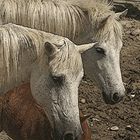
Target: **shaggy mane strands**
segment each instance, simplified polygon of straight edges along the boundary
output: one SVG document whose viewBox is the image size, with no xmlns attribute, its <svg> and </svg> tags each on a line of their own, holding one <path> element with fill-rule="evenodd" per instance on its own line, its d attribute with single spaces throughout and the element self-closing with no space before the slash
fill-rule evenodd
<svg viewBox="0 0 140 140">
<path fill-rule="evenodd" d="M 105 18 L 110 15 L 113 15 L 114 13 L 115 12 L 111 11 L 112 5 L 107 2 L 109 1 L 105 0 L 82 0 L 84 1 L 78 0 L 69 0 L 67 1 L 61 0 L 11 0 L 3 0 L 0 4 L 0 9 L 2 24 L 8 23 L 10 22 L 21 25 L 37 29 L 56 34 L 67 37 L 75 42 L 78 37 L 78 39 L 82 38 L 84 39 L 89 37 L 90 38 L 89 36 L 94 36 L 97 31 L 98 27 L 104 18 Z M 113 20 L 115 25 L 116 21 L 114 20 Z M 117 27 L 114 26 L 116 29 L 118 26 Z"/>
</svg>

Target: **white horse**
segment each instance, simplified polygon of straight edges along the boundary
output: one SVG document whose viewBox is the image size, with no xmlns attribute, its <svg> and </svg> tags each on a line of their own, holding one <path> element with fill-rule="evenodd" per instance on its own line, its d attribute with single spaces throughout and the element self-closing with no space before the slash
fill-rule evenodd
<svg viewBox="0 0 140 140">
<path fill-rule="evenodd" d="M 66 38 L 36 30 L 12 24 L 5 25 L 1 25 L 0 28 L 0 89 L 1 93 L 5 92 L 14 87 L 19 85 L 24 82 L 28 82 L 30 80 L 31 87 L 31 91 L 33 96 L 37 102 L 44 110 L 48 117 L 55 134 L 55 140 L 61 140 L 65 137 L 72 135 L 74 139 L 78 137 L 82 132 L 79 118 L 78 97 L 78 87 L 83 76 L 83 69 L 81 57 L 80 53 L 81 53 L 95 45 L 93 43 L 85 45 L 79 46 L 76 45 Z"/>
<path fill-rule="evenodd" d="M 98 86 L 102 89 L 104 98 L 106 102 L 111 104 L 119 102 L 125 94 L 125 89 L 123 84 L 122 79 L 120 68 L 120 51 L 122 47 L 122 27 L 118 20 L 120 16 L 125 15 L 126 11 L 119 13 L 115 13 L 111 10 L 112 6 L 107 3 L 106 0 L 95 1 L 95 0 L 43 0 L 1 0 L 0 8 L 0 12 L 1 22 L 3 24 L 11 22 L 25 26 L 38 29 L 45 31 L 68 37 L 70 39 L 76 43 L 81 44 L 85 42 L 87 43 L 92 42 L 96 39 L 99 43 L 99 46 L 94 47 L 82 55 L 85 73 L 91 80 L 95 80 Z"/>
</svg>

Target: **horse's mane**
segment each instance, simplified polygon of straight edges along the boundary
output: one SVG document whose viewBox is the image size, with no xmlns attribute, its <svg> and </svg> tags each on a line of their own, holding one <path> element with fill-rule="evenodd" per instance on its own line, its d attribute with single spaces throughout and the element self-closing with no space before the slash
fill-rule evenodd
<svg viewBox="0 0 140 140">
<path fill-rule="evenodd" d="M 16 23 L 29 27 L 49 32 L 68 37 L 71 39 L 73 39 L 77 36 L 83 31 L 87 30 L 85 22 L 87 21 L 81 10 L 78 6 L 75 6 L 71 5 L 64 1 L 55 1 L 47 0 L 49 1 L 33 0 L 17 0 L 17 3 L 13 0 L 6 0 L 2 2 L 0 11 L 1 13 L 1 18 L 4 19 L 4 23 L 8 23 L 9 21 L 16 24 Z M 11 9 L 12 13 L 9 12 L 9 9 Z"/>
<path fill-rule="evenodd" d="M 90 32 L 94 37 L 94 32 L 95 30 L 95 34 L 97 29 L 100 24 L 107 16 L 116 14 L 111 10 L 113 5 L 107 2 L 109 1 L 105 0 L 52 0 L 16 0 L 16 2 L 13 1 L 15 0 L 6 0 L 0 3 L 2 3 L 0 9 L 1 14 L 1 18 L 4 19 L 4 23 L 8 23 L 9 21 L 14 23 L 41 30 L 45 31 L 68 37 L 68 38 L 73 40 L 73 41 L 80 36 L 84 36 L 85 37 L 89 35 Z M 112 26 L 117 30 L 119 29 L 116 29 L 120 26 L 118 22 L 117 24 L 119 26 L 115 26 L 117 21 L 115 18 L 112 21 Z M 9 13 L 8 10 L 9 8 L 14 13 Z M 115 32 L 117 33 L 121 33 L 120 30 L 119 32 Z M 16 8 L 17 14 L 15 11 Z"/>
<path fill-rule="evenodd" d="M 85 16 L 86 22 L 85 20 L 85 24 L 83 20 L 82 26 L 83 25 L 86 24 L 86 28 L 85 25 L 83 29 L 88 31 L 89 34 L 89 29 L 87 28 L 91 28 L 90 31 L 94 31 L 90 34 L 93 38 L 94 36 L 93 41 L 94 39 L 100 42 L 109 40 L 113 31 L 114 34 L 116 39 L 120 38 L 121 40 L 122 38 L 122 26 L 119 22 L 115 15 L 115 13 L 116 12 L 112 11 L 113 7 L 113 0 L 50 0 L 50 1 L 54 2 L 54 3 L 59 1 L 60 3 L 65 1 L 65 3 L 69 8 L 69 5 L 72 5 L 75 10 L 79 9 L 83 11 L 79 13 L 81 14 L 79 15 Z M 105 24 L 102 23 L 110 16 L 110 18 L 109 22 L 105 22 Z M 48 1 L 48 0 L 44 0 L 44 1 Z M 88 26 L 89 24 L 90 26 L 90 27 Z M 75 23 L 77 24 L 76 21 Z M 80 29 L 79 32 L 80 34 Z"/>
<path fill-rule="evenodd" d="M 45 42 L 49 42 L 54 44 L 58 47 L 63 46 L 57 55 L 57 56 L 53 57 L 53 59 L 49 65 L 52 70 L 53 68 L 54 73 L 58 71 L 67 70 L 64 68 L 68 68 L 71 69 L 71 73 L 73 70 L 73 75 L 80 71 L 82 68 L 81 66 L 81 69 L 77 69 L 81 64 L 81 60 L 77 58 L 77 53 L 74 43 L 72 43 L 69 39 L 49 33 L 45 33 L 45 32 L 34 29 L 29 28 L 13 24 L 9 23 L 11 24 L 1 25 L 0 28 L 0 93 L 22 82 L 28 82 L 30 78 L 32 67 L 31 65 L 35 63 L 35 64 L 39 65 L 40 70 L 41 70 L 48 67 L 48 60 L 45 48 L 44 46 Z M 72 56 L 74 57 L 69 57 Z"/>
<path fill-rule="evenodd" d="M 102 10 L 104 10 L 106 6 L 107 10 L 108 9 L 112 8 L 112 2 L 110 2 L 107 0 L 81 0 L 83 1 L 79 0 L 63 0 L 64 1 L 65 1 L 70 4 L 72 5 L 76 5 L 82 8 L 88 9 L 91 8 L 95 8 L 93 7 L 99 8 L 102 4 L 103 8 Z M 48 0 L 43 0 L 46 1 Z M 55 1 L 57 0 L 53 0 Z M 61 1 L 63 1 L 61 0 L 59 0 Z"/>
<path fill-rule="evenodd" d="M 28 65 L 28 62 L 23 62 L 26 61 L 26 58 L 22 57 L 25 55 L 24 53 L 26 53 L 26 56 L 27 57 L 29 58 L 29 62 L 34 62 L 38 55 L 40 54 L 42 46 L 41 48 L 41 46 L 43 42 L 43 38 L 41 37 L 39 32 L 35 30 L 27 30 L 25 27 L 24 30 L 15 25 L 9 24 L 5 25 L 0 26 L 0 79 L 1 87 L 7 83 L 10 83 L 12 79 L 15 79 L 15 81 L 13 81 L 13 83 L 17 81 L 18 81 L 19 77 L 18 77 L 20 72 L 21 74 L 20 80 L 24 80 L 24 75 L 22 72 L 22 65 L 23 63 L 27 63 Z"/>
<path fill-rule="evenodd" d="M 76 3 L 81 7 L 87 10 L 88 11 L 89 19 L 91 23 L 91 25 L 94 31 L 93 35 L 95 40 L 98 40 L 99 42 L 106 41 L 110 38 L 112 31 L 114 32 L 115 36 L 121 38 L 122 40 L 122 27 L 120 23 L 118 22 L 114 11 L 112 11 L 113 5 L 112 6 L 112 1 L 109 2 L 108 0 L 85 0 L 81 1 L 79 0 L 75 0 L 71 3 Z M 110 19 L 109 22 L 105 22 L 105 21 L 110 15 Z M 73 1 L 71 0 L 70 0 L 68 1 Z"/>
</svg>

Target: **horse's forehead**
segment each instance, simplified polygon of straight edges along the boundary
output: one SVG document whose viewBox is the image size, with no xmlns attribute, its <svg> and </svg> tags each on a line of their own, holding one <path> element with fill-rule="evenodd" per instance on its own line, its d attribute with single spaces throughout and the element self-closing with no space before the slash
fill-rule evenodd
<svg viewBox="0 0 140 140">
<path fill-rule="evenodd" d="M 54 35 L 52 36 L 51 34 L 49 38 L 48 35 L 46 40 L 45 38 L 45 42 L 49 41 L 51 43 L 57 45 L 55 46 L 60 46 L 64 44 L 65 38 L 60 36 Z"/>
<path fill-rule="evenodd" d="M 120 50 L 122 47 L 122 40 L 120 36 L 119 35 L 117 36 L 117 35 L 112 37 L 115 39 L 109 40 L 111 43 L 110 43 L 112 47 L 110 47 L 116 50 Z"/>
<path fill-rule="evenodd" d="M 101 37 L 103 36 L 99 37 L 98 42 L 99 40 L 99 46 L 100 44 L 102 48 L 103 47 L 105 49 L 111 49 L 109 50 L 113 49 L 116 50 L 120 50 L 122 47 L 123 42 L 122 44 L 122 39 L 121 35 L 111 32 L 105 37 Z"/>
<path fill-rule="evenodd" d="M 65 46 L 65 48 L 63 48 L 63 51 L 67 49 L 66 47 L 70 47 L 70 48 L 74 46 L 75 46 L 75 44 L 67 38 L 57 35 L 54 35 L 50 38 L 48 38 L 50 39 L 45 41 L 49 41 L 54 44 L 59 48 L 61 48 L 61 46 Z"/>
<path fill-rule="evenodd" d="M 76 52 L 78 51 L 73 48 L 73 50 L 67 48 L 63 48 L 63 49 L 67 49 L 67 51 L 63 51 L 58 53 L 55 57 L 50 63 L 51 72 L 57 75 L 58 74 L 62 74 L 60 73 L 67 74 L 73 74 L 73 76 L 76 75 L 81 72 L 83 68 L 82 66 L 82 62 L 81 58 L 80 53 Z"/>
<path fill-rule="evenodd" d="M 120 23 L 114 18 L 114 15 L 113 18 L 107 19 L 111 22 L 107 22 L 106 20 L 106 23 L 104 25 L 97 29 L 96 39 L 100 42 L 103 43 L 105 42 L 106 43 L 108 48 L 110 49 L 114 48 L 112 49 L 116 49 L 116 50 L 121 48 L 122 46 L 122 27 Z"/>
<path fill-rule="evenodd" d="M 110 52 L 111 51 L 120 52 L 120 51 L 122 47 L 122 41 L 123 40 L 119 39 L 118 40 L 112 39 L 113 40 L 109 39 L 105 41 L 104 41 L 100 43 L 99 42 L 99 47 L 103 48 L 107 51 Z"/>
</svg>

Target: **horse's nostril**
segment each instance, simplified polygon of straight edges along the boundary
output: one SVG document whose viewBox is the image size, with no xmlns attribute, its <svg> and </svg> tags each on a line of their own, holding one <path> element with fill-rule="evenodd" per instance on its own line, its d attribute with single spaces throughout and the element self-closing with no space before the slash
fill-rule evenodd
<svg viewBox="0 0 140 140">
<path fill-rule="evenodd" d="M 64 140 L 74 140 L 73 134 L 72 133 L 68 133 L 64 135 Z"/>
<path fill-rule="evenodd" d="M 118 102 L 120 99 L 120 97 L 118 93 L 116 93 L 118 92 L 114 93 L 112 98 L 113 100 L 113 102 Z"/>
</svg>

